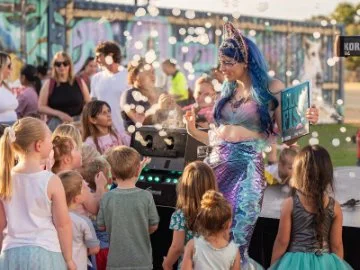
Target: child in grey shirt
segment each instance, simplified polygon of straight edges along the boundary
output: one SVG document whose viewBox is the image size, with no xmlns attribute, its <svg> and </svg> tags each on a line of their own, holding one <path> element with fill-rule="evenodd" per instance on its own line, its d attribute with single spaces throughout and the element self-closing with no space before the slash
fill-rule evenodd
<svg viewBox="0 0 360 270">
<path fill-rule="evenodd" d="M 104 195 L 100 202 L 100 209 L 97 218 L 98 228 L 106 230 L 110 236 L 110 244 L 107 265 L 107 270 L 130 269 L 138 270 L 145 269 L 152 269 L 152 251 L 150 239 L 150 234 L 156 230 L 159 222 L 159 218 L 153 198 L 150 192 L 137 188 L 135 185 L 142 168 L 142 164 L 139 153 L 135 150 L 126 146 L 119 146 L 112 149 L 107 155 L 107 159 L 111 167 L 112 174 L 118 187 L 110 191 Z"/>
<path fill-rule="evenodd" d="M 63 184 L 66 196 L 67 204 L 69 208 L 71 221 L 72 221 L 72 250 L 73 258 L 78 270 L 88 270 L 88 265 L 92 266 L 88 259 L 88 255 L 94 255 L 99 252 L 100 246 L 93 225 L 88 217 L 79 214 L 75 212 L 76 208 L 84 202 L 83 190 L 87 187 L 82 183 L 85 183 L 84 179 L 78 172 L 72 171 L 63 171 L 59 176 Z"/>
</svg>

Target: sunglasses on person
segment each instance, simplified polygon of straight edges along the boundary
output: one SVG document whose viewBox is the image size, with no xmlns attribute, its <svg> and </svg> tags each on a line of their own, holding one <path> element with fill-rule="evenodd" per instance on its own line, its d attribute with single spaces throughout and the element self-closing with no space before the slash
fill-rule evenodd
<svg viewBox="0 0 360 270">
<path fill-rule="evenodd" d="M 61 67 L 62 64 L 65 68 L 66 67 L 70 65 L 70 62 L 68 61 L 62 61 L 64 62 L 59 61 L 55 61 L 54 64 L 55 67 Z"/>
<path fill-rule="evenodd" d="M 12 64 L 10 62 L 7 67 L 8 67 L 9 71 L 12 67 Z"/>
</svg>

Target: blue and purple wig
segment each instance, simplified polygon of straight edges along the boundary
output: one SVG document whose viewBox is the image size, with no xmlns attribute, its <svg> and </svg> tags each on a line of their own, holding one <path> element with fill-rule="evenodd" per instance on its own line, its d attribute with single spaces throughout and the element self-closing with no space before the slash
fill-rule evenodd
<svg viewBox="0 0 360 270">
<path fill-rule="evenodd" d="M 266 134 L 269 135 L 274 133 L 273 128 L 274 123 L 269 114 L 269 104 L 273 104 L 275 109 L 278 105 L 278 100 L 269 92 L 269 86 L 271 79 L 268 74 L 266 61 L 262 54 L 254 42 L 244 36 L 230 23 L 226 23 L 224 26 L 224 39 L 219 49 L 219 54 L 233 59 L 239 63 L 246 63 L 248 67 L 248 71 L 252 85 L 251 97 L 259 104 L 258 111 L 260 118 L 260 130 Z M 221 96 L 215 105 L 214 112 L 214 119 L 217 124 L 220 124 L 222 116 L 221 117 L 221 112 L 225 104 L 233 97 L 237 85 L 236 81 L 231 82 L 225 81 L 222 86 Z"/>
</svg>

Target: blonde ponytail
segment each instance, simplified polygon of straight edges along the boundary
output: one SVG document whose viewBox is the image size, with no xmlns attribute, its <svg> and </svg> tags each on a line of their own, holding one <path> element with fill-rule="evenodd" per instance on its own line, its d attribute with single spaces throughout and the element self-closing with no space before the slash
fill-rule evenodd
<svg viewBox="0 0 360 270">
<path fill-rule="evenodd" d="M 12 190 L 11 171 L 15 164 L 15 158 L 19 153 L 24 155 L 28 153 L 29 149 L 33 143 L 44 139 L 46 135 L 46 130 L 47 128 L 45 123 L 38 119 L 29 117 L 25 117 L 15 122 L 12 127 L 5 128 L 4 133 L 0 140 L 0 164 L 3 166 L 0 166 L 0 199 L 5 200 L 9 200 L 12 194 Z"/>
<path fill-rule="evenodd" d="M 14 165 L 15 154 L 13 150 L 11 136 L 11 127 L 6 127 L 3 135 L 0 140 L 0 164 L 2 164 L 0 172 L 0 199 L 5 200 L 10 199 L 12 192 L 11 170 Z"/>
</svg>

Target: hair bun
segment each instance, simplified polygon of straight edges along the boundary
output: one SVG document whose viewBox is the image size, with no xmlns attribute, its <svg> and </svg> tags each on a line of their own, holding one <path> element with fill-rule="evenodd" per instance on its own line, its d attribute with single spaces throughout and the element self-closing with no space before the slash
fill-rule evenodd
<svg viewBox="0 0 360 270">
<path fill-rule="evenodd" d="M 52 140 L 53 145 L 54 145 L 58 144 L 61 139 L 61 137 L 57 135 L 58 136 L 55 136 Z"/>
<path fill-rule="evenodd" d="M 208 190 L 202 197 L 201 204 L 201 208 L 206 209 L 211 209 L 215 207 L 218 203 L 220 201 L 223 199 L 223 195 L 220 193 L 214 190 Z"/>
</svg>

